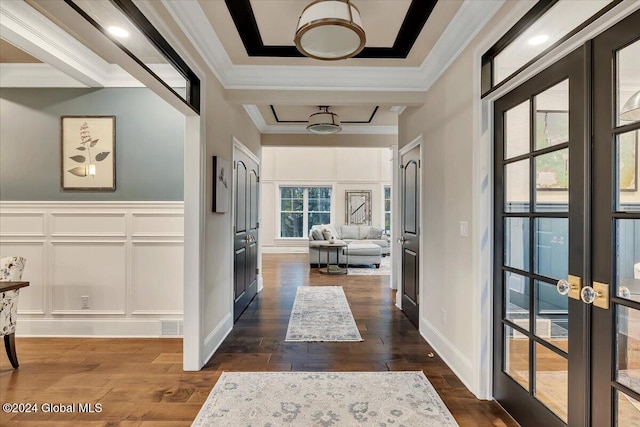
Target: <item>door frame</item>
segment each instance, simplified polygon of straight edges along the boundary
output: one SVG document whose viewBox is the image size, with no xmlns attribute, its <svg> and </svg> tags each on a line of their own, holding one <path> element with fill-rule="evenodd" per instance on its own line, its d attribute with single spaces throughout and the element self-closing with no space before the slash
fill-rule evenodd
<svg viewBox="0 0 640 427">
<path fill-rule="evenodd" d="M 262 265 L 262 227 L 260 227 L 261 221 L 261 180 L 258 183 L 258 246 L 257 263 L 259 271 L 257 279 L 257 295 L 263 288 Z M 235 162 L 237 161 L 236 150 L 240 151 L 256 163 L 258 168 L 258 177 L 261 177 L 261 166 L 260 159 L 245 145 L 232 135 L 232 144 L 233 148 L 232 161 L 233 169 L 235 170 Z M 231 194 L 231 206 L 230 210 L 231 220 L 229 253 L 234 254 L 235 250 L 234 241 L 235 237 L 234 228 L 235 218 L 236 186 L 235 179 L 232 179 Z M 229 301 L 230 311 L 233 316 L 234 310 L 235 280 L 233 276 L 230 285 L 230 297 Z M 234 256 L 230 256 L 230 271 L 233 272 L 235 267 Z M 232 174 L 235 178 L 235 172 Z"/>
<path fill-rule="evenodd" d="M 493 212 L 494 199 L 493 162 L 494 153 L 493 112 L 495 101 L 587 42 L 640 8 L 640 2 L 623 2 L 617 5 L 574 36 L 563 43 L 501 87 L 481 99 L 481 56 L 502 37 L 531 7 L 524 2 L 519 2 L 507 13 L 501 23 L 488 32 L 475 46 L 473 56 L 474 93 L 473 100 L 473 156 L 475 160 L 473 164 L 472 200 L 473 212 L 470 228 L 470 235 L 473 247 L 472 252 L 473 279 L 474 285 L 472 322 L 470 326 L 473 343 L 473 356 L 470 361 L 472 377 L 472 384 L 467 384 L 478 399 L 493 399 L 493 365 L 493 265 L 494 261 L 493 250 L 494 245 Z"/>
<path fill-rule="evenodd" d="M 424 338 L 426 329 L 423 325 L 423 318 L 422 314 L 423 306 L 421 300 L 424 293 L 424 264 L 422 260 L 424 253 L 423 230 L 424 232 L 424 215 L 422 205 L 424 189 L 423 180 L 424 151 L 423 147 L 424 137 L 423 133 L 420 133 L 404 146 L 398 150 L 398 166 L 401 162 L 402 156 L 416 147 L 420 149 L 419 157 L 420 165 L 418 169 L 418 173 L 420 189 L 420 196 L 418 205 L 419 213 L 419 249 L 420 253 L 419 260 L 419 296 L 418 300 L 419 308 L 419 331 Z M 403 291 L 402 276 L 402 245 L 397 240 L 393 240 L 392 263 L 397 266 L 396 271 L 396 281 L 397 285 L 396 302 L 396 306 L 402 310 L 402 295 Z M 398 189 L 397 196 L 398 202 L 396 216 L 399 220 L 398 223 L 401 230 L 403 217 L 401 195 L 400 191 L 402 180 L 402 175 L 400 167 L 397 167 L 395 175 Z M 397 232 L 394 236 L 398 236 Z"/>
</svg>

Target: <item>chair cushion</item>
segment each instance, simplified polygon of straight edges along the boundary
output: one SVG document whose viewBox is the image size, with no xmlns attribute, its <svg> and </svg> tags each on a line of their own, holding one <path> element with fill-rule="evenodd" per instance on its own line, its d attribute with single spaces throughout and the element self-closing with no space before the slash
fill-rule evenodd
<svg viewBox="0 0 640 427">
<path fill-rule="evenodd" d="M 358 239 L 362 240 L 367 238 L 372 227 L 368 225 L 360 225 L 359 228 L 359 234 Z"/>
<path fill-rule="evenodd" d="M 351 256 L 381 256 L 382 251 L 380 246 L 374 244 L 352 243 L 342 251 L 345 252 L 345 254 L 348 249 L 348 254 Z"/>
<path fill-rule="evenodd" d="M 366 237 L 363 237 L 363 239 L 373 239 L 378 240 L 382 238 L 382 236 L 384 229 L 381 227 L 371 226 Z"/>
</svg>

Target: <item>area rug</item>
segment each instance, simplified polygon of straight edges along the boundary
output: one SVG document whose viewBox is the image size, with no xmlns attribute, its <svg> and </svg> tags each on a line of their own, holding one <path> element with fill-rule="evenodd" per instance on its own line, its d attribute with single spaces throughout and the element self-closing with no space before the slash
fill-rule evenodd
<svg viewBox="0 0 640 427">
<path fill-rule="evenodd" d="M 403 426 L 440 427 L 459 426 L 423 373 L 406 371 L 402 372 L 279 372 L 263 373 L 245 372 L 223 373 L 208 397 L 191 427 L 214 426 L 262 426 L 266 427 L 281 426 Z"/>
<path fill-rule="evenodd" d="M 345 341 L 350 342 L 363 340 L 358 330 L 344 293 L 342 287 L 336 286 L 304 286 L 298 287 L 290 318 L 285 341 L 303 342 L 314 341 L 329 341 L 334 342 Z"/>
<path fill-rule="evenodd" d="M 380 268 L 376 268 L 375 265 L 367 266 L 349 266 L 348 271 L 348 275 L 355 275 L 378 276 L 391 276 L 391 256 L 387 256 L 382 258 Z"/>
</svg>

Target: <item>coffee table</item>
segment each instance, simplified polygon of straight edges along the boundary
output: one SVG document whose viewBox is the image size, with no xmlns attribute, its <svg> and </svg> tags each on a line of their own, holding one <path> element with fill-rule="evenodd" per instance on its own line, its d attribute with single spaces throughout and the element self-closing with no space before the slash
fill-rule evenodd
<svg viewBox="0 0 640 427">
<path fill-rule="evenodd" d="M 318 249 L 318 261 L 319 271 L 321 274 L 340 275 L 344 275 L 348 273 L 348 251 L 346 251 L 346 263 L 344 268 L 339 266 L 340 251 L 348 246 L 345 242 L 337 242 L 331 243 L 327 241 L 319 244 Z M 330 264 L 330 252 L 335 249 L 336 251 L 336 264 Z M 321 267 L 321 255 L 322 251 L 326 251 L 326 260 L 325 267 Z"/>
</svg>

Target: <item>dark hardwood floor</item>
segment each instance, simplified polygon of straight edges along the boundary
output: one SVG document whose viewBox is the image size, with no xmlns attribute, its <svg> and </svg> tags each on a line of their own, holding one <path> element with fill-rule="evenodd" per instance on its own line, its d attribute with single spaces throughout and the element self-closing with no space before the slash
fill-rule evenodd
<svg viewBox="0 0 640 427">
<path fill-rule="evenodd" d="M 4 353 L 0 359 L 0 403 L 102 403 L 102 411 L 98 413 L 46 413 L 0 414 L 0 426 L 66 426 L 75 425 L 116 426 L 189 426 L 222 371 L 357 371 L 423 370 L 461 426 L 518 426 L 495 402 L 477 400 L 438 356 L 419 334 L 416 329 L 393 304 L 394 294 L 388 287 L 388 276 L 325 276 L 308 267 L 306 255 L 263 255 L 264 288 L 237 322 L 232 332 L 201 372 L 182 372 L 182 341 L 177 339 L 84 339 L 16 338 L 20 368 L 13 371 Z M 284 343 L 290 311 L 297 287 L 303 285 L 336 285 L 343 286 L 364 341 L 355 343 Z"/>
</svg>

